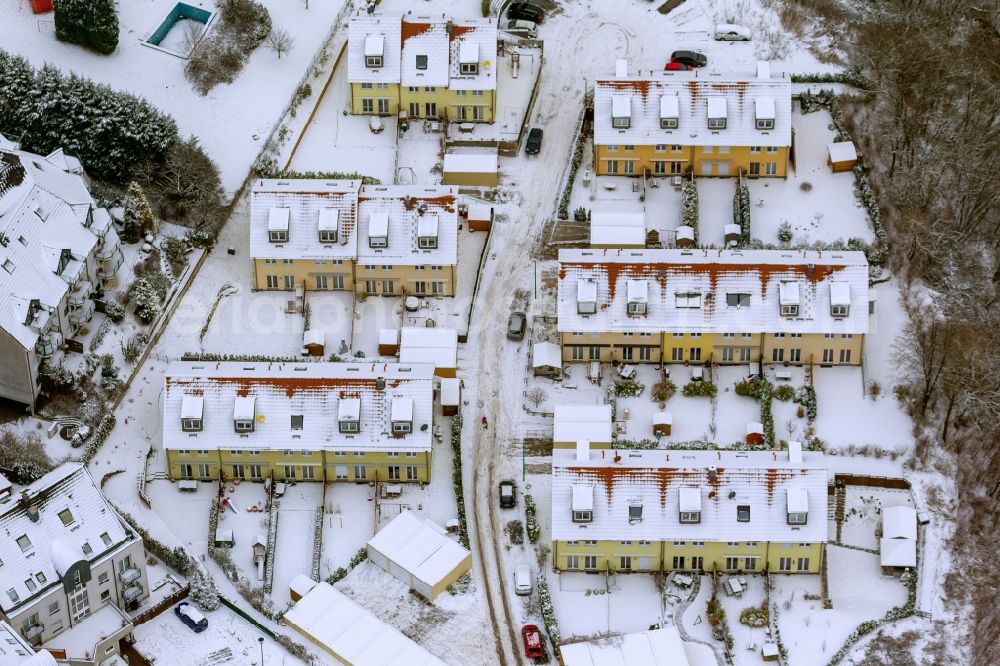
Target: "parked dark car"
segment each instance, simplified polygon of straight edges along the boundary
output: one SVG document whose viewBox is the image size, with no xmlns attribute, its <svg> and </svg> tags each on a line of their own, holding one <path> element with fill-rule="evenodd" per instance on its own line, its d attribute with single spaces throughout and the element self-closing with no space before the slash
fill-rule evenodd
<svg viewBox="0 0 1000 666">
<path fill-rule="evenodd" d="M 175 614 L 188 626 L 197 634 L 208 628 L 208 620 L 202 613 L 189 602 L 185 601 L 178 604 L 175 608 Z"/>
<path fill-rule="evenodd" d="M 529 132 L 526 143 L 525 153 L 528 155 L 536 155 L 540 152 L 543 136 L 543 130 L 540 128 L 532 128 Z"/>
<path fill-rule="evenodd" d="M 507 328 L 507 338 L 511 340 L 520 341 L 524 338 L 526 327 L 526 315 L 522 312 L 513 312 L 509 318 Z"/>
<path fill-rule="evenodd" d="M 670 58 L 671 62 L 676 62 L 691 66 L 692 67 L 704 67 L 707 63 L 707 57 L 703 54 L 699 52 L 683 50 L 673 52 Z"/>
<path fill-rule="evenodd" d="M 514 481 L 506 480 L 499 483 L 499 502 L 501 508 L 513 508 L 516 504 L 516 491 Z"/>
<path fill-rule="evenodd" d="M 544 10 L 539 6 L 526 2 L 515 2 L 510 4 L 507 10 L 507 18 L 514 20 L 525 20 L 537 23 L 542 22 L 545 16 Z"/>
</svg>

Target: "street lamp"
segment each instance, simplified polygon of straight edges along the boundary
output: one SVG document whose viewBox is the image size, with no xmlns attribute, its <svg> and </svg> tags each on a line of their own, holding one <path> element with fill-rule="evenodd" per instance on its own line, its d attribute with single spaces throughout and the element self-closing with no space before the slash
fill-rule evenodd
<svg viewBox="0 0 1000 666">
<path fill-rule="evenodd" d="M 264 642 L 264 638 L 265 637 L 261 636 L 258 638 L 258 642 L 260 646 L 261 656 L 261 665 L 263 666 L 264 660 L 264 653 L 263 648 Z"/>
</svg>

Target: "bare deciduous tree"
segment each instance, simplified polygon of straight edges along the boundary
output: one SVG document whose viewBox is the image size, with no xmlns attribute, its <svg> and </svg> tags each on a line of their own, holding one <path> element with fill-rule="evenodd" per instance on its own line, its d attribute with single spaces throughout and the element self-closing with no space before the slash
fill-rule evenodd
<svg viewBox="0 0 1000 666">
<path fill-rule="evenodd" d="M 536 409 L 548 398 L 546 390 L 540 388 L 534 388 L 527 392 L 526 397 L 534 406 Z"/>
<path fill-rule="evenodd" d="M 269 48 L 273 50 L 277 55 L 279 59 L 284 54 L 288 53 L 294 47 L 294 39 L 288 31 L 280 28 L 274 28 L 269 35 L 266 42 Z"/>
</svg>

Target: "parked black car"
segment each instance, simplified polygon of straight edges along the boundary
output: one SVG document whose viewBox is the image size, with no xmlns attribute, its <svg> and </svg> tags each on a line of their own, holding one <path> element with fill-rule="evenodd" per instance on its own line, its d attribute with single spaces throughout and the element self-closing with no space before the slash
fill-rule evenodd
<svg viewBox="0 0 1000 666">
<path fill-rule="evenodd" d="M 516 491 L 513 481 L 507 480 L 499 482 L 499 503 L 501 508 L 513 508 L 516 504 Z"/>
<path fill-rule="evenodd" d="M 545 16 L 544 10 L 539 6 L 526 2 L 515 2 L 510 4 L 507 10 L 507 18 L 515 20 L 526 20 L 538 23 L 542 22 Z"/>
<path fill-rule="evenodd" d="M 175 608 L 175 614 L 188 626 L 197 634 L 208 628 L 208 619 L 196 608 L 189 602 L 185 601 L 178 604 Z"/>
<path fill-rule="evenodd" d="M 671 61 L 694 67 L 704 67 L 707 63 L 707 57 L 703 54 L 699 52 L 683 50 L 683 51 L 674 51 L 671 56 Z"/>
<path fill-rule="evenodd" d="M 529 132 L 526 143 L 525 151 L 526 155 L 536 155 L 540 152 L 543 136 L 543 130 L 540 128 L 532 128 Z"/>
</svg>

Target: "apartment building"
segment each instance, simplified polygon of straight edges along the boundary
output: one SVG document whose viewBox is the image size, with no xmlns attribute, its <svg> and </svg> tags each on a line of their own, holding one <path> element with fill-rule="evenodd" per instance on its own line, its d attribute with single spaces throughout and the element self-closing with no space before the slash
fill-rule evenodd
<svg viewBox="0 0 1000 666">
<path fill-rule="evenodd" d="M 0 310 L 0 397 L 31 406 L 35 404 L 45 379 L 61 370 L 66 344 L 92 317 L 96 307 L 93 298 L 111 285 L 123 260 L 119 239 L 107 210 L 95 206 L 82 165 L 78 160 L 58 149 L 45 157 L 17 149 L 17 145 L 0 136 L 0 288 L 5 304 Z"/>
<path fill-rule="evenodd" d="M 869 300 L 868 263 L 862 252 L 843 251 L 666 249 L 660 250 L 561 250 L 559 254 L 558 326 L 564 362 L 708 363 L 723 364 L 750 363 L 861 365 L 872 304 Z"/>
<path fill-rule="evenodd" d="M 240 479 L 251 481 L 284 480 L 366 482 L 373 481 L 426 482 L 430 480 L 433 421 L 434 366 L 427 364 L 355 364 L 322 362 L 297 364 L 222 362 L 176 362 L 169 365 L 164 378 L 162 436 L 170 478 L 203 480 Z"/>
<path fill-rule="evenodd" d="M 55 658 L 75 664 L 117 663 L 118 641 L 132 632 L 131 620 L 122 609 L 133 610 L 150 595 L 142 540 L 106 500 L 84 465 L 67 462 L 0 504 L 0 528 L 6 536 L 0 539 L 0 616 L 32 646 L 46 648 Z"/>
<path fill-rule="evenodd" d="M 458 188 L 442 187 L 361 185 L 361 181 L 291 180 L 258 180 L 251 190 L 251 254 L 254 289 L 279 290 L 351 290 L 368 295 L 454 296 L 458 238 Z"/>
<path fill-rule="evenodd" d="M 348 54 L 348 77 L 351 87 L 352 113 L 369 115 L 397 115 L 409 119 L 448 120 L 454 122 L 494 122 L 497 84 L 497 28 L 489 21 L 456 21 L 445 14 L 433 16 L 419 16 L 409 12 L 403 16 L 369 15 L 360 12 L 350 19 Z"/>
<path fill-rule="evenodd" d="M 791 79 L 786 76 L 772 76 L 767 63 L 759 63 L 757 74 L 745 76 L 724 75 L 708 71 L 648 71 L 630 75 L 620 62 L 615 77 L 595 80 L 594 109 L 594 172 L 598 175 L 673 176 L 691 173 L 697 176 L 737 176 L 740 172 L 750 177 L 786 177 L 793 139 L 791 120 Z"/>
<path fill-rule="evenodd" d="M 690 451 L 681 450 L 591 451 L 584 443 L 575 450 L 553 450 L 552 493 L 552 547 L 554 567 L 561 571 L 605 572 L 714 571 L 724 572 L 819 573 L 827 539 L 827 471 L 822 453 L 804 452 L 794 441 L 786 452 Z"/>
</svg>

